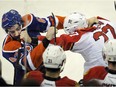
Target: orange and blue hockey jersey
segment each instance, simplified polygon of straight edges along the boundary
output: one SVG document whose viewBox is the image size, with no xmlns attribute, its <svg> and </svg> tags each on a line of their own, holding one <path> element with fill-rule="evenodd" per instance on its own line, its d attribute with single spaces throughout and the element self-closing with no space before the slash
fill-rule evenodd
<svg viewBox="0 0 116 87">
<path fill-rule="evenodd" d="M 8 34 L 4 40 L 2 49 L 2 53 L 3 57 L 7 59 L 7 60 L 13 64 L 14 68 L 18 70 L 16 77 L 16 79 L 18 82 L 21 81 L 22 78 L 24 74 L 26 68 L 30 71 L 30 70 L 34 70 L 38 68 L 42 63 L 42 56 L 41 56 L 44 50 L 45 50 L 45 46 L 44 48 L 43 43 L 41 43 L 33 49 L 33 45 L 31 44 L 25 43 L 15 40 L 9 35 Z M 28 14 L 22 17 L 23 23 L 23 29 L 27 29 L 28 32 L 30 37 L 35 37 L 41 34 L 40 33 L 40 32 L 44 32 L 48 30 L 50 26 L 54 26 L 54 22 L 52 16 L 50 16 L 46 18 L 42 18 L 36 17 L 32 14 Z M 62 29 L 64 18 L 65 17 L 56 16 L 56 24 L 58 29 Z M 18 57 L 18 52 L 19 48 L 21 53 L 20 55 L 19 62 L 18 61 L 19 66 L 17 67 L 16 65 Z M 26 67 L 25 66 L 26 63 Z"/>
</svg>

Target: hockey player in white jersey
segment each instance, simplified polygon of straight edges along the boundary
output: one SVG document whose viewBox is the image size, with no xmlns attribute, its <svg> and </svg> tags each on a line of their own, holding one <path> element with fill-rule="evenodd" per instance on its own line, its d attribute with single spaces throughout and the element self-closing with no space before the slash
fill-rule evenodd
<svg viewBox="0 0 116 87">
<path fill-rule="evenodd" d="M 108 67 L 101 66 L 97 66 L 90 69 L 84 76 L 84 83 L 86 84 L 89 80 L 94 79 L 99 79 L 99 83 L 100 81 L 103 86 L 109 86 L 107 87 L 111 86 L 109 87 L 114 86 L 116 86 L 116 39 L 112 39 L 114 40 L 110 40 L 105 43 L 103 50 L 103 54 L 104 58 L 108 63 Z"/>
<path fill-rule="evenodd" d="M 64 29 L 67 34 L 71 37 L 74 37 L 79 36 L 79 38 L 72 38 L 68 39 L 67 43 L 68 42 L 72 42 L 70 41 L 73 40 L 77 39 L 78 40 L 74 42 L 73 45 L 70 50 L 73 52 L 78 53 L 79 53 L 84 57 L 85 61 L 84 68 L 84 72 L 85 72 L 89 69 L 95 66 L 101 65 L 103 66 L 107 66 L 103 59 L 102 54 L 102 47 L 104 46 L 104 42 L 106 42 L 108 40 L 116 38 L 116 24 L 114 24 L 107 20 L 103 18 L 99 17 L 99 16 L 88 19 L 86 19 L 85 15 L 84 15 L 80 13 L 74 13 L 70 15 L 65 18 L 64 23 Z M 86 32 L 86 31 L 90 29 L 91 31 L 92 29 L 94 30 L 90 32 Z M 86 33 L 80 33 L 81 31 L 85 31 Z"/>
</svg>

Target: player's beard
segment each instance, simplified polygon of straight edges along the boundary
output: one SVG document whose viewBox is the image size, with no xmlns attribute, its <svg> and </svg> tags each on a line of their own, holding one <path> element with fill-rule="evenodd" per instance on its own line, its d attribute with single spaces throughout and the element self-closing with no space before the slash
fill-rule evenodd
<svg viewBox="0 0 116 87">
<path fill-rule="evenodd" d="M 13 38 L 13 40 L 15 40 L 21 42 L 20 35 L 16 36 L 11 38 Z"/>
</svg>

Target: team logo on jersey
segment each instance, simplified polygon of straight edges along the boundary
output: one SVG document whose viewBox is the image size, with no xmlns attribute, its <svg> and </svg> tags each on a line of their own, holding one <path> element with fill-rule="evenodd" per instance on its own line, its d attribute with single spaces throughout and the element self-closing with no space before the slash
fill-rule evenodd
<svg viewBox="0 0 116 87">
<path fill-rule="evenodd" d="M 17 51 L 14 55 L 14 57 L 9 57 L 9 60 L 12 62 L 16 62 L 18 57 L 18 53 Z M 20 55 L 20 57 L 21 59 L 24 55 L 22 52 Z"/>
<path fill-rule="evenodd" d="M 43 23 L 47 22 L 45 20 L 41 18 L 37 18 L 38 21 L 42 23 Z"/>
<path fill-rule="evenodd" d="M 14 57 L 9 57 L 9 60 L 12 62 L 16 62 L 17 60 L 17 58 L 16 58 L 18 54 L 18 52 L 15 52 L 14 55 Z"/>
</svg>

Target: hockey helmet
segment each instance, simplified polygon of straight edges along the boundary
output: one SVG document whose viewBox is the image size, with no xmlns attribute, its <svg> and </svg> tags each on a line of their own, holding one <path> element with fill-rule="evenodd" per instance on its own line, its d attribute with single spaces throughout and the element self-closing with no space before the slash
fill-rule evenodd
<svg viewBox="0 0 116 87">
<path fill-rule="evenodd" d="M 13 10 L 11 10 L 8 12 L 4 14 L 3 13 L 2 20 L 2 28 L 6 30 L 6 29 L 10 28 L 14 25 L 17 24 L 21 25 L 21 16 L 17 11 L 12 9 Z"/>
<path fill-rule="evenodd" d="M 116 39 L 112 39 L 114 40 L 110 40 L 106 42 L 103 49 L 103 53 L 105 56 L 107 61 L 116 62 Z"/>
<path fill-rule="evenodd" d="M 63 66 L 64 67 L 66 61 L 66 57 L 65 53 L 61 47 L 59 46 L 53 45 L 51 45 L 47 47 L 43 54 L 43 58 L 44 66 L 47 68 L 52 68 L 56 69 L 60 68 L 60 70 Z"/>
<path fill-rule="evenodd" d="M 87 28 L 88 27 L 88 23 L 86 19 L 85 15 L 82 14 L 77 12 L 72 13 L 71 15 L 67 16 L 66 17 L 64 20 L 64 24 L 63 25 L 65 33 L 69 34 L 73 34 L 75 31 L 75 30 L 83 28 Z"/>
</svg>

